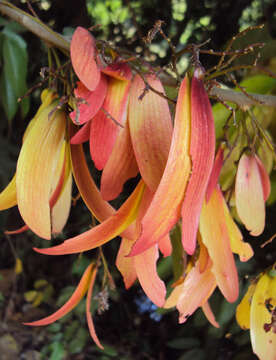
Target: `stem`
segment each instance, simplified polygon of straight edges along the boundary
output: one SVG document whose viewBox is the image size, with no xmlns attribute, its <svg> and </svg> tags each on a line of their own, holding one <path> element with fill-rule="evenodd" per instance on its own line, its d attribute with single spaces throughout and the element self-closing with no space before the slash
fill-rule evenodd
<svg viewBox="0 0 276 360">
<path fill-rule="evenodd" d="M 215 96 L 224 100 L 224 101 L 228 101 L 236 104 L 243 109 L 246 109 L 251 106 L 260 106 L 260 104 L 267 106 L 276 107 L 276 96 L 270 95 L 263 95 L 252 93 L 248 93 L 249 96 L 245 95 L 244 93 L 226 89 L 222 89 L 217 87 L 213 87 L 210 91 L 210 96 Z"/>
<path fill-rule="evenodd" d="M 40 38 L 46 42 L 48 46 L 53 46 L 57 47 L 61 50 L 67 54 L 70 48 L 70 42 L 61 35 L 57 33 L 43 23 L 38 19 L 34 17 L 13 5 L 9 2 L 4 0 L 0 0 L 0 12 L 20 24 Z"/>
</svg>

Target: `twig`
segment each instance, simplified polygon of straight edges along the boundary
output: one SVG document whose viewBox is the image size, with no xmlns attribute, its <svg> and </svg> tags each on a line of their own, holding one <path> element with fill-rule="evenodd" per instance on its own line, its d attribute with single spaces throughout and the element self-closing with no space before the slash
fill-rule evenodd
<svg viewBox="0 0 276 360">
<path fill-rule="evenodd" d="M 246 93 L 251 96 L 249 97 L 241 92 L 233 91 L 234 90 L 222 89 L 217 87 L 213 87 L 208 95 L 216 97 L 214 96 L 216 96 L 224 100 L 225 101 L 231 102 L 236 104 L 243 109 L 247 109 L 248 107 L 253 106 L 259 105 L 260 107 L 260 103 L 267 106 L 276 107 L 276 96 L 268 95 L 263 95 L 251 93 Z"/>
<path fill-rule="evenodd" d="M 57 47 L 66 53 L 68 53 L 70 48 L 70 42 L 61 35 L 57 33 L 50 28 L 39 20 L 8 2 L 9 1 L 0 0 L 0 12 L 13 20 L 17 22 L 46 42 L 48 45 Z"/>
<path fill-rule="evenodd" d="M 37 19 L 16 7 L 7 1 L 0 0 L 0 12 L 8 17 L 24 26 L 27 29 L 43 40 L 48 44 L 56 47 L 67 53 L 69 52 L 70 46 L 70 42 L 61 35 L 57 33 L 41 22 Z M 276 107 L 276 96 L 255 94 L 250 94 L 256 101 L 250 99 L 242 93 L 231 90 L 227 90 L 213 87 L 209 94 L 212 96 L 216 96 L 222 99 L 236 104 L 242 108 L 246 108 L 255 105 L 259 105 L 259 101 L 263 103 L 263 105 Z M 163 84 L 171 86 L 177 86 L 175 79 L 167 76 L 162 79 Z M 159 94 L 159 95 L 174 103 L 174 100 L 168 98 L 163 94 Z M 158 93 L 155 89 L 151 88 L 152 91 Z M 231 70 L 232 71 L 236 70 L 234 66 Z"/>
</svg>

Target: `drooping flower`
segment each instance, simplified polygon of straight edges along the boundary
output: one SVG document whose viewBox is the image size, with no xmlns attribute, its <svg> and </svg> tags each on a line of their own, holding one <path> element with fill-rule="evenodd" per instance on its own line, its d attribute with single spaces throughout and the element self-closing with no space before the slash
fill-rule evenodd
<svg viewBox="0 0 276 360">
<path fill-rule="evenodd" d="M 164 306 L 166 308 L 170 308 L 176 306 L 179 312 L 179 323 L 184 323 L 195 311 L 198 307 L 202 307 L 202 309 L 209 320 L 215 327 L 220 327 L 216 321 L 208 302 L 208 300 L 216 288 L 216 280 L 214 275 L 212 272 L 212 263 L 207 253 L 204 249 L 204 245 L 201 245 L 201 254 L 198 261 L 196 262 L 195 266 L 190 266 L 187 271 L 185 277 L 183 277 L 179 284 L 176 285 L 167 300 Z M 205 264 L 203 269 L 202 265 L 202 260 Z"/>
<path fill-rule="evenodd" d="M 168 160 L 162 177 L 151 204 L 142 221 L 142 231 L 140 237 L 134 245 L 131 252 L 132 256 L 138 255 L 156 243 L 168 233 L 182 216 L 182 241 L 184 249 L 191 255 L 195 250 L 199 219 L 202 205 L 213 164 L 215 147 L 215 141 L 214 126 L 210 103 L 202 81 L 194 75 L 191 81 L 187 75 L 181 85 L 178 96 L 173 133 Z"/>
<path fill-rule="evenodd" d="M 132 148 L 129 144 L 129 134 L 127 116 L 127 111 L 130 82 L 132 75 L 130 67 L 125 63 L 115 58 L 113 63 L 107 66 L 101 61 L 97 51 L 95 40 L 89 31 L 79 26 L 74 33 L 71 43 L 71 58 L 73 67 L 81 82 L 78 82 L 75 92 L 75 98 L 72 102 L 75 109 L 70 115 L 73 122 L 78 125 L 85 124 L 71 139 L 71 143 L 78 144 L 89 140 L 91 157 L 97 169 L 104 170 L 103 176 L 101 182 L 101 190 L 103 197 L 107 200 L 111 200 L 118 196 L 126 180 L 137 175 L 138 170 Z M 114 169 L 117 172 L 115 177 L 113 173 Z M 122 155 L 124 158 L 122 163 L 121 161 Z M 87 73 L 87 63 L 89 70 Z"/>
<path fill-rule="evenodd" d="M 245 226 L 250 232 L 251 235 L 257 236 L 262 233 L 265 225 L 265 203 L 270 193 L 270 179 L 264 167 L 256 154 L 250 155 L 244 153 L 240 159 L 237 171 L 235 189 L 235 199 L 237 211 L 239 217 Z"/>
<path fill-rule="evenodd" d="M 74 292 L 70 298 L 61 308 L 51 315 L 43 319 L 23 324 L 33 326 L 43 326 L 48 325 L 56 321 L 64 316 L 77 306 L 78 304 L 87 292 L 86 309 L 86 316 L 90 334 L 92 338 L 99 348 L 104 349 L 98 338 L 96 334 L 90 309 L 94 285 L 97 272 L 97 268 L 93 262 L 87 268 L 84 273 L 77 287 Z"/>
<path fill-rule="evenodd" d="M 66 222 L 71 204 L 71 177 L 70 160 L 68 150 L 68 143 L 64 140 L 66 128 L 66 117 L 65 112 L 57 107 L 58 101 L 53 100 L 58 96 L 53 92 L 46 89 L 42 94 L 42 104 L 37 113 L 26 129 L 23 139 L 23 144 L 18 158 L 16 174 L 9 185 L 3 191 L 0 195 L 0 205 L 1 209 L 6 209 L 17 204 L 20 213 L 26 225 L 22 228 L 23 230 L 29 228 L 39 236 L 46 239 L 51 239 L 51 233 L 60 232 Z"/>
<path fill-rule="evenodd" d="M 259 358 L 261 360 L 276 360 L 276 287 L 275 264 L 274 264 L 273 269 L 262 274 L 257 280 L 250 284 L 248 289 L 240 304 L 238 306 L 236 312 L 236 319 L 243 330 L 250 329 L 250 334 L 253 351 Z"/>
</svg>

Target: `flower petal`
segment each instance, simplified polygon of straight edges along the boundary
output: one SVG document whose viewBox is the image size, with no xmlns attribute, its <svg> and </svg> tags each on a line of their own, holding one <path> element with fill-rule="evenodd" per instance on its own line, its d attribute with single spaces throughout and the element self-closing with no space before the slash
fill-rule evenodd
<svg viewBox="0 0 276 360">
<path fill-rule="evenodd" d="M 70 145 L 71 153 L 72 167 L 75 181 L 82 198 L 88 208 L 98 221 L 102 222 L 107 219 L 111 216 L 115 214 L 115 210 L 107 201 L 103 200 L 99 190 L 96 185 L 91 175 L 86 162 L 85 156 L 82 145 Z M 121 235 L 126 237 L 130 239 L 134 239 L 136 235 L 132 225 L 124 231 Z"/>
<path fill-rule="evenodd" d="M 266 301 L 270 301 L 275 311 L 276 301 L 276 277 L 271 277 L 267 274 L 265 274 L 259 279 L 252 299 L 250 315 L 250 334 L 252 346 L 254 352 L 260 359 L 265 360 L 276 360 L 276 335 L 271 328 L 268 332 L 265 329 L 265 324 L 268 324 L 272 322 L 272 314 L 268 310 L 266 306 Z"/>
<path fill-rule="evenodd" d="M 139 170 L 137 165 L 132 146 L 130 136 L 128 120 L 124 128 L 120 128 L 114 147 L 110 156 L 103 170 L 101 178 L 101 192 L 103 199 L 108 201 L 112 200 L 118 196 L 122 192 L 124 183 L 129 179 L 136 176 Z"/>
<path fill-rule="evenodd" d="M 255 158 L 258 166 L 259 172 L 261 179 L 263 190 L 264 201 L 266 201 L 268 198 L 270 194 L 271 188 L 270 179 L 268 174 L 263 164 L 259 158 L 255 155 Z"/>
<path fill-rule="evenodd" d="M 24 142 L 18 158 L 16 180 L 18 208 L 23 219 L 33 232 L 39 236 L 46 239 L 50 239 L 51 235 L 50 207 L 49 203 L 51 187 L 53 182 L 54 172 L 65 132 L 66 116 L 64 112 L 60 110 L 54 110 L 57 104 L 55 103 L 43 110 L 37 119 Z M 51 118 L 49 120 L 49 113 L 53 111 Z"/>
<path fill-rule="evenodd" d="M 134 262 L 137 275 L 139 281 L 144 291 L 150 300 L 158 307 L 162 307 L 165 303 L 166 289 L 164 282 L 159 278 L 156 267 L 156 263 L 158 259 L 159 255 L 157 244 L 153 246 L 143 253 L 134 257 Z"/>
<path fill-rule="evenodd" d="M 50 324 L 61 318 L 71 311 L 73 308 L 77 306 L 77 305 L 84 296 L 86 294 L 91 278 L 93 268 L 94 264 L 90 264 L 85 271 L 77 287 L 74 292 L 70 298 L 61 308 L 51 315 L 43 319 L 28 323 L 24 323 L 24 325 L 37 326 L 41 326 Z"/>
<path fill-rule="evenodd" d="M 128 64 L 118 62 L 120 63 L 115 63 L 108 66 L 103 69 L 102 70 L 103 73 L 118 80 L 127 80 L 127 81 L 131 80 L 132 74 L 131 69 Z"/>
<path fill-rule="evenodd" d="M 65 182 L 61 193 L 58 199 L 51 212 L 52 224 L 52 232 L 53 234 L 57 234 L 61 233 L 68 219 L 71 207 L 71 203 L 72 183 L 72 177 L 71 172 L 68 178 L 67 178 Z"/>
<path fill-rule="evenodd" d="M 205 199 L 206 197 L 206 202 L 208 202 L 211 196 L 213 191 L 217 185 L 219 178 L 220 173 L 223 163 L 224 156 L 222 147 L 220 147 L 217 152 L 213 167 L 209 180 L 206 192 Z"/>
<path fill-rule="evenodd" d="M 192 315 L 197 308 L 205 304 L 213 292 L 216 286 L 216 282 L 214 277 L 212 273 L 209 269 L 202 273 L 200 273 L 198 267 L 194 267 L 188 274 L 185 280 L 184 279 L 183 290 L 177 304 L 177 308 L 180 314 L 179 317 L 179 323 L 183 323 L 187 320 L 190 315 Z"/>
<path fill-rule="evenodd" d="M 102 197 L 91 175 L 86 162 L 85 156 L 82 145 L 71 145 L 71 153 L 72 167 L 75 181 L 81 196 L 86 205 L 91 212 L 96 218 L 97 220 L 101 222 L 105 220 L 115 213 L 114 209 L 109 203 L 102 199 Z"/>
<path fill-rule="evenodd" d="M 224 214 L 223 201 L 223 196 L 218 186 L 215 190 L 214 190 L 208 203 L 204 201 L 201 213 L 200 222 L 200 231 L 203 243 L 207 247 L 209 255 L 213 263 L 212 270 L 217 282 L 218 286 L 226 299 L 230 302 L 234 302 L 237 298 L 239 290 L 238 276 L 233 255 L 230 246 L 230 240 Z"/>
<path fill-rule="evenodd" d="M 95 90 L 93 91 L 88 90 L 82 82 L 77 82 L 77 87 L 74 92 L 76 98 L 85 101 L 77 105 L 77 109 L 70 113 L 70 117 L 74 123 L 78 125 L 83 124 L 92 119 L 100 109 L 103 104 L 106 95 L 107 89 L 107 81 L 105 76 L 101 76 L 100 80 Z"/>
<path fill-rule="evenodd" d="M 126 114 L 130 81 L 123 81 L 111 78 L 108 83 L 108 87 L 106 97 L 102 108 L 92 120 L 90 131 L 90 149 L 91 157 L 94 162 L 97 169 L 102 170 L 106 164 L 110 156 L 116 140 L 120 127 L 125 125 L 126 119 Z"/>
<path fill-rule="evenodd" d="M 169 233 L 159 240 L 158 245 L 160 250 L 164 257 L 170 256 L 172 252 L 172 246 Z"/>
<path fill-rule="evenodd" d="M 204 313 L 209 322 L 215 327 L 218 328 L 220 327 L 217 321 L 216 320 L 212 310 L 210 306 L 208 301 L 201 306 L 202 310 Z"/>
<path fill-rule="evenodd" d="M 191 175 L 186 190 L 181 211 L 182 221 L 182 241 L 184 250 L 190 255 L 194 253 L 196 245 L 196 239 L 201 209 L 206 190 L 213 165 L 215 149 L 215 135 L 214 122 L 211 105 L 207 93 L 201 80 L 193 76 L 191 87 L 191 128 L 190 153 L 192 165 Z"/>
<path fill-rule="evenodd" d="M 90 130 L 91 122 L 88 122 L 82 126 L 72 137 L 70 141 L 71 144 L 81 144 L 89 140 L 90 136 Z"/>
<path fill-rule="evenodd" d="M 245 227 L 249 230 L 251 235 L 256 236 L 260 235 L 263 232 L 265 224 L 265 206 L 262 181 L 258 165 L 255 157 L 243 154 L 239 162 L 236 178 L 235 191 L 236 206 L 238 214 Z"/>
<path fill-rule="evenodd" d="M 89 31 L 81 27 L 77 27 L 73 35 L 70 47 L 71 59 L 74 70 L 79 78 L 86 87 L 91 91 L 95 90 L 100 80 L 101 73 L 95 59 L 96 57 L 96 43 L 94 38 Z"/>
<path fill-rule="evenodd" d="M 141 180 L 132 194 L 114 215 L 110 217 L 105 221 L 80 235 L 67 240 L 63 243 L 54 247 L 43 249 L 33 249 L 38 252 L 49 255 L 58 255 L 76 253 L 90 250 L 104 244 L 122 233 L 135 219 L 137 215 L 144 190 L 144 184 Z"/>
<path fill-rule="evenodd" d="M 146 85 L 140 76 L 136 75 L 131 85 L 129 106 L 129 122 L 131 137 L 135 155 L 141 175 L 147 185 L 152 191 L 156 191 L 164 171 L 168 157 L 170 147 L 172 131 L 172 123 L 168 104 L 167 100 L 163 98 L 159 95 L 151 91 L 147 92 L 142 99 L 140 97 L 143 93 L 144 89 Z M 145 77 L 149 84 L 159 92 L 164 93 L 164 90 L 160 80 L 153 75 L 149 75 Z"/>
<path fill-rule="evenodd" d="M 256 287 L 256 283 L 252 283 L 248 288 L 248 289 L 242 300 L 236 309 L 236 319 L 240 327 L 245 330 L 250 328 L 250 309 L 253 295 Z"/>
<path fill-rule="evenodd" d="M 134 259 L 133 257 L 129 257 L 127 256 L 129 253 L 134 242 L 126 238 L 122 238 L 121 243 L 119 250 L 117 254 L 116 263 L 116 265 L 122 276 L 124 281 L 125 287 L 127 289 L 129 289 L 133 284 L 137 278 L 136 271 L 134 263 Z"/>
<path fill-rule="evenodd" d="M 13 177 L 9 183 L 5 188 L 0 194 L 0 211 L 5 210 L 17 205 L 16 183 L 16 172 Z"/>
<path fill-rule="evenodd" d="M 206 303 L 206 302 L 213 292 L 216 286 L 216 282 L 214 277 L 209 267 L 204 273 L 200 273 L 198 265 L 195 265 L 189 272 L 183 283 L 177 286 L 173 291 L 167 300 L 164 307 L 167 308 L 176 305 L 180 313 L 179 319 L 179 323 L 184 323 L 191 314 L 199 307 Z"/>
<path fill-rule="evenodd" d="M 104 348 L 100 342 L 96 334 L 92 317 L 90 309 L 91 305 L 93 290 L 94 285 L 97 272 L 97 268 L 94 267 L 94 269 L 92 271 L 90 282 L 88 289 L 87 295 L 86 306 L 86 316 L 90 334 L 92 338 L 96 344 L 99 348 L 104 349 Z"/>
<path fill-rule="evenodd" d="M 232 252 L 239 255 L 240 261 L 244 262 L 249 260 L 254 254 L 253 250 L 249 243 L 247 243 L 243 241 L 243 237 L 238 227 L 234 221 L 231 215 L 227 205 L 224 199 L 223 200 L 223 206 L 225 219 L 229 237 L 230 239 L 230 244 Z"/>
<path fill-rule="evenodd" d="M 189 154 L 190 124 L 190 86 L 188 76 L 183 81 L 180 88 L 176 109 L 175 121 L 171 146 L 168 159 L 162 178 L 151 203 L 142 221 L 142 233 L 140 237 L 133 247 L 131 253 L 132 256 L 138 255 L 159 241 L 162 237 L 166 235 L 179 219 L 180 215 L 180 209 L 186 186 L 190 175 L 191 165 Z"/>
</svg>

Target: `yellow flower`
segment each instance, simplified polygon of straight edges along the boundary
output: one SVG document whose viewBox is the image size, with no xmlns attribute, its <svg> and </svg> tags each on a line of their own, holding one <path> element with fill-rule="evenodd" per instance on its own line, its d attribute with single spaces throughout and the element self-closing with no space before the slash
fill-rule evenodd
<svg viewBox="0 0 276 360">
<path fill-rule="evenodd" d="M 69 143 L 65 140 L 66 128 L 66 112 L 58 108 L 58 100 L 55 100 L 57 96 L 53 91 L 47 89 L 42 92 L 41 98 L 42 103 L 35 116 L 29 124 L 25 132 L 23 139 L 23 143 L 17 163 L 16 173 L 11 181 L 8 185 L 0 194 L 0 210 L 8 209 L 13 206 L 17 205 L 26 226 L 14 232 L 16 233 L 29 228 L 39 236 L 46 239 L 51 239 L 51 233 L 57 233 L 61 231 L 67 219 L 71 203 L 71 167 L 69 149 Z"/>
<path fill-rule="evenodd" d="M 253 351 L 258 356 L 260 360 L 276 360 L 276 281 L 275 270 L 276 264 L 274 264 L 274 269 L 261 275 L 257 282 L 251 284 L 248 289 L 247 292 L 241 302 L 237 307 L 236 316 L 237 321 L 242 329 L 250 329 L 250 334 Z"/>
</svg>

